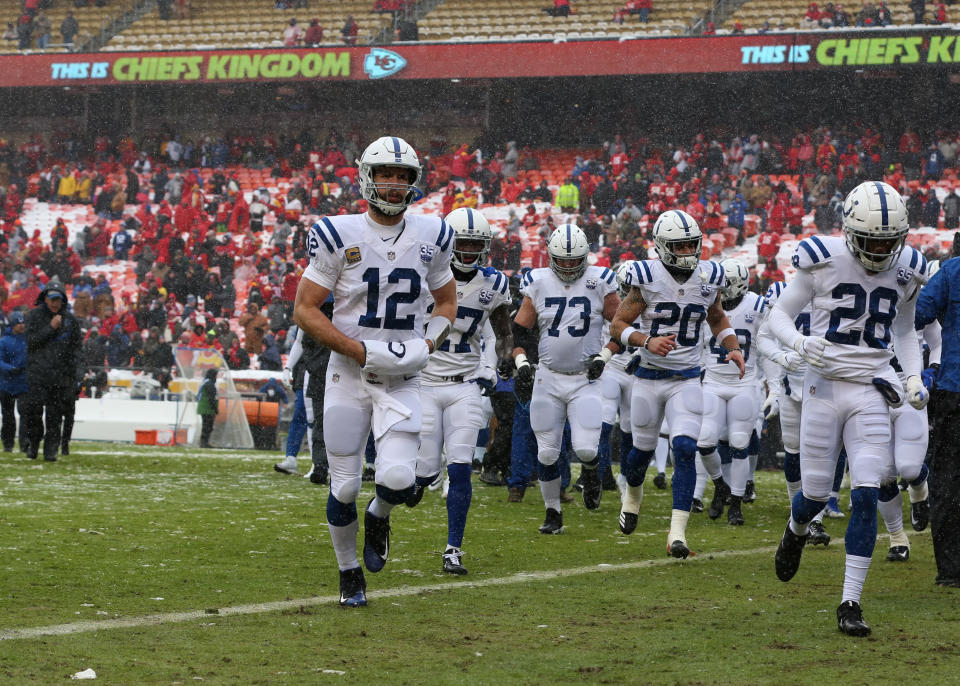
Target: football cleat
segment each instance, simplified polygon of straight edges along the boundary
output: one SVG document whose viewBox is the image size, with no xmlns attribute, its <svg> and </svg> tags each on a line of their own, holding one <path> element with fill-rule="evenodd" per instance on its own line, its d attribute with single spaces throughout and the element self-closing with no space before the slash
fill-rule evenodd
<svg viewBox="0 0 960 686">
<path fill-rule="evenodd" d="M 518 503 L 522 502 L 524 494 L 523 488 L 515 487 L 510 487 L 508 490 L 508 496 L 507 503 Z"/>
<path fill-rule="evenodd" d="M 280 463 L 275 463 L 274 468 L 277 472 L 289 475 L 298 475 L 297 464 L 297 458 L 294 456 L 289 456 Z"/>
<path fill-rule="evenodd" d="M 364 468 L 362 475 L 362 482 L 370 482 L 375 480 L 375 469 L 368 466 Z"/>
<path fill-rule="evenodd" d="M 635 530 L 638 523 L 638 515 L 642 504 L 643 496 L 643 483 L 635 487 L 630 487 L 625 478 L 622 474 L 618 482 L 621 490 L 621 510 L 619 520 L 619 526 L 622 533 L 629 535 Z"/>
<path fill-rule="evenodd" d="M 756 499 L 756 495 L 755 484 L 753 480 L 748 480 L 746 483 L 745 493 L 742 500 L 746 503 L 753 503 Z"/>
<path fill-rule="evenodd" d="M 581 480 L 583 489 L 582 494 L 584 505 L 588 510 L 594 510 L 598 508 L 600 504 L 602 496 L 602 483 L 596 467 L 590 468 L 584 466 L 581 471 Z"/>
<path fill-rule="evenodd" d="M 703 504 L 701 499 L 695 498 L 692 500 L 691 513 L 702 513 L 704 510 Z"/>
<path fill-rule="evenodd" d="M 812 545 L 820 545 L 827 546 L 830 542 L 831 538 L 824 528 L 822 522 L 814 520 L 808 525 L 808 542 Z"/>
<path fill-rule="evenodd" d="M 845 634 L 852 636 L 861 637 L 869 635 L 872 631 L 863 619 L 861 605 L 854 601 L 845 601 L 838 607 L 837 612 L 838 629 Z"/>
<path fill-rule="evenodd" d="M 314 465 L 305 477 L 313 484 L 318 485 L 323 485 L 327 484 L 328 476 L 327 470 L 321 467 Z"/>
<path fill-rule="evenodd" d="M 604 473 L 602 479 L 602 487 L 604 491 L 613 491 L 618 490 L 618 485 L 616 479 L 613 474 L 612 470 L 608 467 Z"/>
<path fill-rule="evenodd" d="M 631 534 L 636 529 L 638 522 L 638 516 L 637 514 L 621 511 L 619 518 L 619 527 L 621 532 L 626 535 Z"/>
<path fill-rule="evenodd" d="M 436 491 L 442 489 L 444 479 L 444 475 L 442 471 L 437 475 L 435 480 L 429 484 L 428 488 L 432 491 Z"/>
<path fill-rule="evenodd" d="M 896 562 L 905 562 L 909 560 L 910 549 L 908 546 L 899 545 L 895 546 L 890 546 L 887 557 L 887 561 Z"/>
<path fill-rule="evenodd" d="M 666 490 L 666 480 L 664 472 L 659 472 L 656 476 L 653 481 L 654 485 L 660 490 Z"/>
<path fill-rule="evenodd" d="M 803 549 L 810 535 L 799 536 L 792 532 L 789 521 L 776 551 L 775 560 L 776 575 L 782 581 L 786 582 L 793 578 L 799 567 Z"/>
<path fill-rule="evenodd" d="M 468 571 L 463 566 L 461 560 L 463 553 L 459 548 L 448 546 L 442 556 L 442 568 L 445 573 L 460 575 L 467 575 Z"/>
<path fill-rule="evenodd" d="M 569 504 L 575 502 L 575 497 L 571 494 L 567 492 L 565 488 L 562 488 L 559 495 L 559 499 L 562 504 Z"/>
<path fill-rule="evenodd" d="M 373 515 L 369 510 L 369 503 L 364 518 L 364 539 L 363 554 L 364 564 L 369 571 L 373 573 L 381 571 L 385 565 L 389 554 L 389 536 L 390 532 L 389 517 L 380 518 Z"/>
<path fill-rule="evenodd" d="M 503 486 L 506 482 L 496 471 L 488 470 L 482 470 L 478 477 L 480 482 L 492 486 Z"/>
<path fill-rule="evenodd" d="M 714 482 L 714 493 L 712 501 L 710 505 L 708 514 L 711 519 L 718 519 L 723 513 L 725 503 L 730 495 L 730 491 L 729 487 L 721 477 Z"/>
<path fill-rule="evenodd" d="M 728 525 L 735 526 L 740 526 L 744 524 L 744 518 L 741 509 L 741 498 L 732 495 L 731 503 L 727 515 L 728 521 Z"/>
<path fill-rule="evenodd" d="M 367 602 L 365 591 L 366 587 L 365 580 L 362 569 L 359 567 L 340 571 L 340 593 L 339 604 L 343 607 L 359 607 L 366 606 Z"/>
<path fill-rule="evenodd" d="M 844 518 L 845 514 L 839 510 L 838 502 L 836 498 L 829 498 L 825 507 L 825 516 L 834 519 Z"/>
<path fill-rule="evenodd" d="M 685 559 L 692 554 L 691 553 L 687 545 L 684 541 L 677 539 L 672 542 L 667 548 L 667 552 L 670 557 L 681 559 Z"/>
<path fill-rule="evenodd" d="M 575 491 L 581 492 L 583 489 L 582 476 L 583 478 L 582 471 L 581 474 L 573 484 L 572 486 Z"/>
<path fill-rule="evenodd" d="M 404 502 L 406 506 L 412 508 L 417 506 L 421 501 L 423 497 L 425 489 L 422 485 L 415 483 L 413 489 Z"/>
<path fill-rule="evenodd" d="M 916 531 L 922 531 L 926 529 L 929 523 L 930 511 L 930 506 L 929 499 L 925 499 L 917 502 L 911 503 L 911 510 L 910 514 L 912 527 Z"/>
<path fill-rule="evenodd" d="M 563 528 L 562 513 L 549 507 L 546 511 L 545 523 L 538 528 L 541 534 L 558 534 L 562 533 Z"/>
</svg>

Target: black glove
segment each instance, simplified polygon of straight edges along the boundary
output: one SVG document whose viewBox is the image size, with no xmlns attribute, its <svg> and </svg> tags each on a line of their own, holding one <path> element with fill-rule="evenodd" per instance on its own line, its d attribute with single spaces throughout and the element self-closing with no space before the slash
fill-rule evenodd
<svg viewBox="0 0 960 686">
<path fill-rule="evenodd" d="M 533 379 L 532 372 L 525 378 L 520 378 L 519 369 L 518 372 L 518 376 L 515 382 L 515 395 L 519 403 L 527 405 L 531 402 L 533 387 Z"/>
<path fill-rule="evenodd" d="M 520 382 L 529 383 L 532 389 L 533 370 L 531 364 L 525 364 L 517 368 L 516 377 L 517 381 Z"/>
<path fill-rule="evenodd" d="M 486 397 L 490 397 L 495 394 L 496 384 L 488 379 L 478 378 L 474 381 L 480 386 L 482 396 Z"/>
<path fill-rule="evenodd" d="M 634 373 L 639 367 L 641 359 L 639 354 L 635 354 L 628 363 L 625 367 L 625 372 L 628 374 L 633 375 Z"/>
<path fill-rule="evenodd" d="M 602 375 L 605 365 L 604 360 L 598 355 L 593 355 L 589 360 L 587 370 L 587 379 L 591 381 L 598 379 Z"/>
<path fill-rule="evenodd" d="M 503 358 L 498 361 L 496 370 L 499 377 L 503 379 L 508 379 L 512 377 L 514 368 L 514 361 L 510 358 Z"/>
</svg>

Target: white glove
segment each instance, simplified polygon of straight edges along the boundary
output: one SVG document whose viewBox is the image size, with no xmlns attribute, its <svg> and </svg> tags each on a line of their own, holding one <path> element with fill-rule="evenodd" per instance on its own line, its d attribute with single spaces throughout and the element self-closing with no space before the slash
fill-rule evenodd
<svg viewBox="0 0 960 686">
<path fill-rule="evenodd" d="M 292 386 L 292 370 L 289 368 L 284 368 L 282 371 L 282 381 L 285 386 Z"/>
<path fill-rule="evenodd" d="M 826 365 L 823 361 L 825 348 L 831 344 L 825 338 L 814 336 L 801 336 L 797 340 L 793 347 L 796 352 L 809 364 L 818 368 L 822 368 Z"/>
<path fill-rule="evenodd" d="M 364 371 L 386 376 L 394 376 L 414 374 L 426 367 L 429 357 L 429 351 L 426 341 L 421 338 L 414 338 L 401 342 L 387 342 L 372 340 L 366 340 L 362 341 L 366 354 L 365 363 L 362 367 Z"/>
<path fill-rule="evenodd" d="M 781 351 L 770 358 L 773 362 L 784 368 L 786 371 L 791 372 L 797 371 L 804 362 L 803 358 L 797 353 L 790 351 Z"/>
<path fill-rule="evenodd" d="M 772 391 L 768 393 L 768 394 L 762 406 L 762 414 L 765 419 L 771 419 L 779 415 L 779 403 L 780 393 Z"/>
<path fill-rule="evenodd" d="M 910 405 L 915 409 L 920 410 L 926 406 L 929 400 L 929 393 L 924 385 L 920 376 L 915 375 L 907 378 L 906 384 L 907 400 Z"/>
</svg>

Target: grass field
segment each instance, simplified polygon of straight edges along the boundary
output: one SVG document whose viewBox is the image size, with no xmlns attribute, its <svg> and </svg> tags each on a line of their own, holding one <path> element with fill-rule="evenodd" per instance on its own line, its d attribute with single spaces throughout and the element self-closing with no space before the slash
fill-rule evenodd
<svg viewBox="0 0 960 686">
<path fill-rule="evenodd" d="M 936 587 L 929 532 L 912 536 L 912 559 L 901 566 L 886 562 L 887 536 L 881 535 L 864 595 L 864 612 L 875 633 L 864 640 L 838 634 L 835 619 L 843 578 L 843 541 L 805 552 L 799 574 L 788 585 L 775 580 L 772 555 L 784 525 L 786 498 L 779 473 L 758 473 L 758 502 L 745 506 L 746 526 L 737 528 L 693 514 L 687 537 L 697 557 L 677 562 L 664 556 L 671 497 L 649 483 L 637 533 L 627 538 L 617 531 L 618 497 L 608 492 L 596 513 L 577 503 L 565 507 L 565 534 L 549 538 L 536 532 L 544 511 L 538 491 L 528 490 L 524 503 L 507 505 L 505 489 L 476 485 L 464 549 L 469 576 L 453 578 L 438 571 L 446 534 L 445 508 L 438 493 L 427 493 L 421 506 L 395 510 L 390 562 L 381 574 L 367 574 L 369 607 L 347 611 L 336 606 L 337 570 L 325 525 L 326 488 L 271 470 L 279 455 L 74 443 L 73 454 L 56 463 L 31 462 L 18 455 L 0 455 L 0 603 L 0 683 L 56 684 L 89 667 L 101 684 L 813 684 L 960 684 L 960 606 L 956 590 Z M 827 530 L 842 539 L 845 521 L 830 520 Z M 361 508 L 373 492 L 364 484 Z"/>
</svg>

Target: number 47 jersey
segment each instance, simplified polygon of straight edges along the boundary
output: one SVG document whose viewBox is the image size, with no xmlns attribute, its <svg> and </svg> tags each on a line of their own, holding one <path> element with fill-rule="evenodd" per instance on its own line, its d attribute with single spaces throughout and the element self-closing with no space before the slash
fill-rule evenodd
<svg viewBox="0 0 960 686">
<path fill-rule="evenodd" d="M 867 382 L 888 372 L 893 353 L 891 347 L 892 334 L 891 327 L 901 308 L 916 296 L 926 277 L 926 260 L 915 248 L 905 247 L 891 268 L 880 273 L 868 273 L 847 248 L 844 238 L 812 236 L 800 242 L 793 257 L 793 264 L 799 270 L 807 272 L 813 279 L 814 291 L 811 303 L 811 335 L 823 337 L 832 344 L 826 348 L 824 355 L 825 367 L 819 372 L 825 377 Z"/>
<path fill-rule="evenodd" d="M 423 336 L 425 310 L 430 291 L 438 289 L 453 278 L 450 266 L 453 231 L 440 218 L 408 214 L 401 229 L 383 229 L 363 214 L 325 217 L 311 227 L 308 238 L 308 252 L 311 259 L 304 277 L 332 291 L 334 298 L 333 324 L 342 333 L 356 340 L 364 339 L 397 342 Z"/>
</svg>

